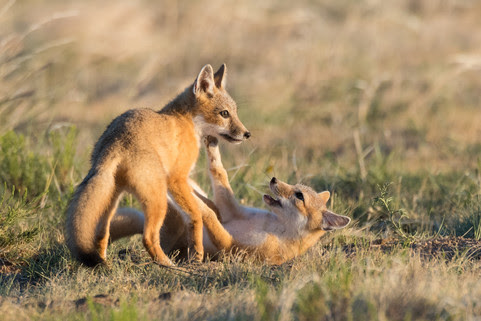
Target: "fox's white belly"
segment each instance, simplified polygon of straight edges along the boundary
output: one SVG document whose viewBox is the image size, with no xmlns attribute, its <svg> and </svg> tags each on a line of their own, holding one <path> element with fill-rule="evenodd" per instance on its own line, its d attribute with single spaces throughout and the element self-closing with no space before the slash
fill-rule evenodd
<svg viewBox="0 0 481 321">
<path fill-rule="evenodd" d="M 258 246 L 264 243 L 268 234 L 277 234 L 276 232 L 282 232 L 278 221 L 272 214 L 262 210 L 257 212 L 249 213 L 249 211 L 245 212 L 246 217 L 236 219 L 223 223 L 223 227 L 231 234 L 235 241 L 245 246 Z M 204 250 L 208 253 L 214 254 L 220 250 L 214 245 L 209 236 L 204 226 Z"/>
<path fill-rule="evenodd" d="M 264 228 L 262 228 L 265 222 L 264 220 L 257 220 L 260 222 L 255 222 L 245 220 L 243 221 L 234 221 L 230 222 L 225 225 L 226 230 L 230 233 L 237 242 L 247 246 L 254 246 L 261 245 L 266 240 L 267 234 Z"/>
<path fill-rule="evenodd" d="M 224 224 L 224 228 L 232 235 L 236 242 L 241 244 L 245 246 L 256 246 L 262 244 L 265 240 L 267 236 L 266 231 L 253 229 L 252 222 L 238 221 L 234 221 L 228 224 Z M 214 244 L 210 238 L 208 232 L 204 226 L 203 233 L 203 241 L 204 249 L 205 253 L 214 254 L 220 251 L 222 249 L 217 248 Z"/>
</svg>

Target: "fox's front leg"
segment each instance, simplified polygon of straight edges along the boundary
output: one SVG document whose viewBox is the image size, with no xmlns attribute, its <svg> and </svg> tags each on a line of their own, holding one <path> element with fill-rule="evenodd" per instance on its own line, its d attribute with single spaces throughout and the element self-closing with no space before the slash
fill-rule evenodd
<svg viewBox="0 0 481 321">
<path fill-rule="evenodd" d="M 208 135 L 204 140 L 206 147 L 210 175 L 214 196 L 214 202 L 219 210 L 219 212 L 223 223 L 229 221 L 236 216 L 241 216 L 241 208 L 236 200 L 232 189 L 230 185 L 227 173 L 222 163 L 217 138 Z"/>
<path fill-rule="evenodd" d="M 204 256 L 203 241 L 203 234 L 202 213 L 198 206 L 197 200 L 193 194 L 191 186 L 188 183 L 187 176 L 182 178 L 170 178 L 168 184 L 170 193 L 174 200 L 191 218 L 192 230 L 191 234 L 195 255 L 195 261 L 201 262 Z"/>
<path fill-rule="evenodd" d="M 199 199 L 199 206 L 203 214 L 203 222 L 208 234 L 211 241 L 216 246 L 218 251 L 227 251 L 231 249 L 234 245 L 234 240 L 232 236 L 224 227 L 219 220 L 216 214 L 207 204 L 203 201 Z"/>
</svg>

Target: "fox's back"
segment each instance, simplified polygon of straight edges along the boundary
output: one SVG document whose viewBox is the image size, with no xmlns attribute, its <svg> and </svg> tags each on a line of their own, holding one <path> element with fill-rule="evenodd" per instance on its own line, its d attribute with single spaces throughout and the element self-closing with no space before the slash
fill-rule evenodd
<svg viewBox="0 0 481 321">
<path fill-rule="evenodd" d="M 133 157 L 137 158 L 142 156 L 159 158 L 165 162 L 170 163 L 174 162 L 168 158 L 178 158 L 178 155 L 181 151 L 185 159 L 189 159 L 189 152 L 192 154 L 194 162 L 198 152 L 198 142 L 192 121 L 189 117 L 179 114 L 171 114 L 159 113 L 147 108 L 129 110 L 115 118 L 108 126 L 95 145 L 92 155 L 91 161 L 93 166 L 112 158 L 128 159 Z"/>
</svg>

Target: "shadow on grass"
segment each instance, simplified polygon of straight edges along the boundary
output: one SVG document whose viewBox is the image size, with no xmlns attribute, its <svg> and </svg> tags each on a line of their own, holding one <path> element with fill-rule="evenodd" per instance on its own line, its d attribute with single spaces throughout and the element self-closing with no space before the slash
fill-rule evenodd
<svg viewBox="0 0 481 321">
<path fill-rule="evenodd" d="M 39 253 L 29 258 L 22 260 L 17 260 L 17 262 L 12 262 L 4 258 L 0 258 L 0 295 L 6 295 L 14 289 L 20 293 L 27 290 L 33 286 L 42 286 L 42 285 L 68 270 L 68 255 L 66 247 L 61 244 L 55 244 L 50 248 L 44 249 Z"/>
</svg>

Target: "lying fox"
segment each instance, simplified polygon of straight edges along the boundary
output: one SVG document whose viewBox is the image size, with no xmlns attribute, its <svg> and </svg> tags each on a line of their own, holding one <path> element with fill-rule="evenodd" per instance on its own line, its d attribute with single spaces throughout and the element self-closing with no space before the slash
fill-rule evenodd
<svg viewBox="0 0 481 321">
<path fill-rule="evenodd" d="M 83 181 L 77 188 L 67 210 L 66 235 L 66 242 L 73 255 L 86 265 L 92 266 L 105 262 L 111 221 L 115 213 L 120 195 L 125 191 L 133 193 L 142 205 L 145 217 L 142 221 L 143 243 L 147 251 L 158 264 L 169 266 L 173 264 L 160 247 L 159 235 L 168 207 L 168 192 L 178 206 L 189 216 L 192 228 L 188 235 L 192 235 L 194 251 L 196 260 L 201 261 L 204 255 L 203 238 L 202 212 L 199 208 L 191 186 L 188 181 L 189 174 L 197 159 L 202 138 L 208 135 L 223 138 L 232 143 L 239 143 L 249 138 L 250 134 L 238 118 L 236 105 L 225 89 L 226 75 L 226 66 L 222 65 L 214 75 L 211 65 L 206 65 L 200 72 L 194 83 L 161 110 L 157 112 L 149 109 L 136 109 L 128 111 L 114 119 L 99 139 L 94 148 L 91 159 L 92 167 Z"/>
<path fill-rule="evenodd" d="M 349 224 L 351 218 L 327 211 L 326 204 L 330 196 L 328 191 L 317 193 L 309 187 L 300 184 L 290 185 L 272 177 L 270 183 L 270 189 L 274 196 L 264 195 L 263 200 L 272 211 L 242 206 L 237 201 L 228 180 L 227 173 L 222 164 L 217 139 L 209 136 L 205 141 L 208 158 L 211 181 L 214 194 L 214 202 L 206 198 L 206 194 L 191 180 L 190 183 L 203 214 L 205 232 L 203 242 L 206 253 L 213 256 L 223 251 L 241 251 L 264 262 L 277 265 L 302 254 L 311 247 L 328 231 L 345 227 Z M 186 214 L 174 203 L 169 201 L 169 208 L 166 220 L 161 232 L 161 245 L 167 252 L 180 251 L 185 254 L 186 244 Z M 112 220 L 110 233 L 112 241 L 123 237 L 141 233 L 144 225 L 144 216 L 142 212 L 129 208 L 120 208 Z"/>
</svg>

